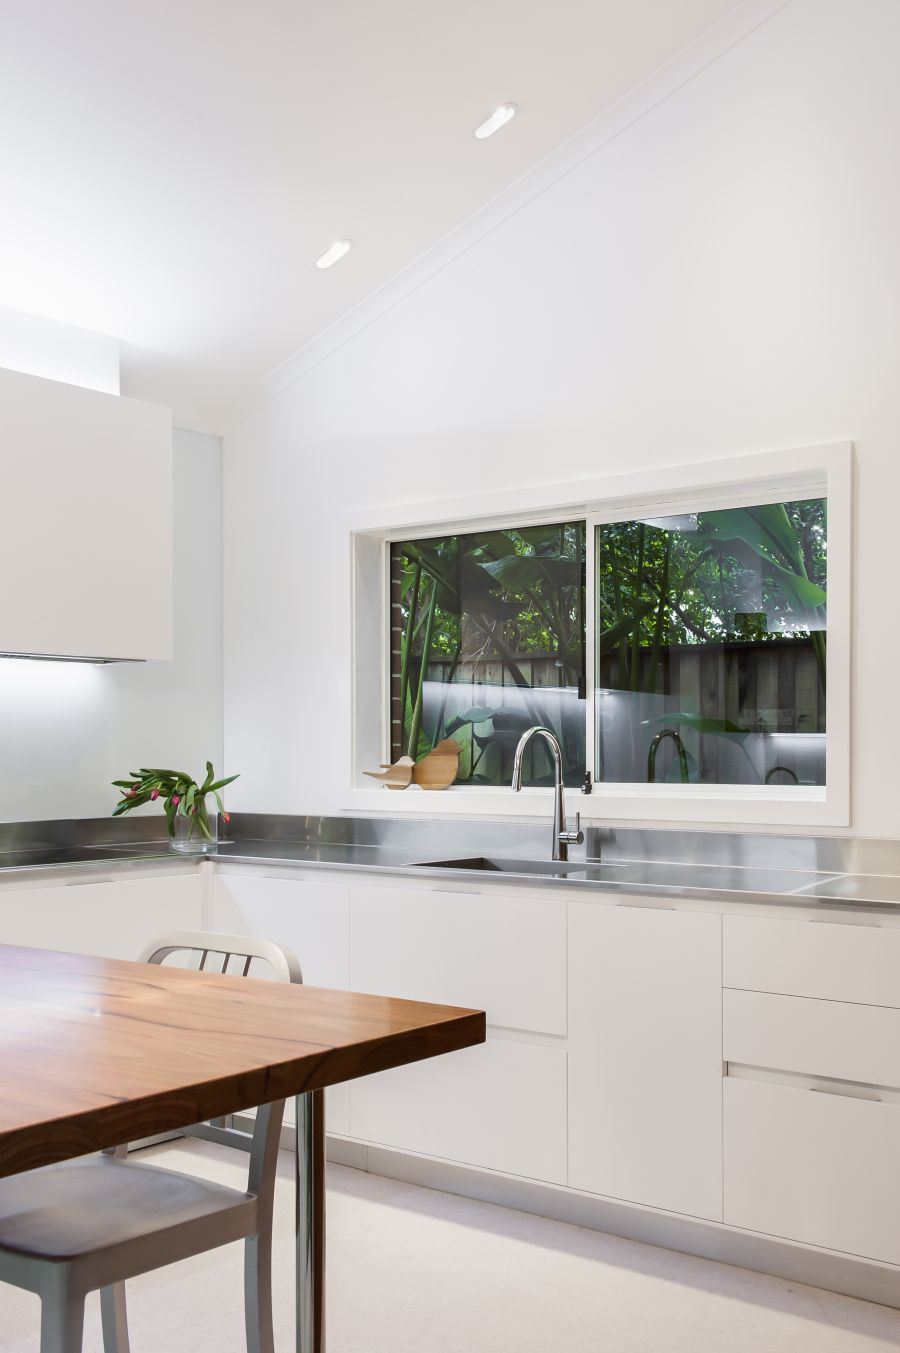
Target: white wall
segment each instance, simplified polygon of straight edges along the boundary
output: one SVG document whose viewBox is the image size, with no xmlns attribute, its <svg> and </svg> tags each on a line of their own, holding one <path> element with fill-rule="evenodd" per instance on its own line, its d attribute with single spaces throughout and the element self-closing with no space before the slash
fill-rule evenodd
<svg viewBox="0 0 900 1353">
<path fill-rule="evenodd" d="M 900 640 L 895 559 L 900 477 L 897 325 L 900 312 L 900 87 L 896 78 L 900 9 L 895 0 L 794 0 L 767 23 L 253 414 L 225 438 L 225 658 L 227 758 L 243 775 L 231 800 L 238 807 L 299 813 L 335 811 L 345 806 L 349 731 L 348 554 L 343 512 L 476 491 L 853 438 L 858 448 L 853 830 L 861 834 L 900 836 L 896 783 L 900 761 L 900 720 L 896 716 Z"/>
<path fill-rule="evenodd" d="M 0 659 L 0 821 L 107 815 L 117 799 L 108 782 L 140 764 L 174 765 L 197 771 L 209 757 L 222 764 L 221 595 L 221 445 L 218 438 L 179 430 L 174 433 L 175 661 L 106 666 Z M 121 522 L 123 558 L 130 548 L 127 522 Z"/>
</svg>

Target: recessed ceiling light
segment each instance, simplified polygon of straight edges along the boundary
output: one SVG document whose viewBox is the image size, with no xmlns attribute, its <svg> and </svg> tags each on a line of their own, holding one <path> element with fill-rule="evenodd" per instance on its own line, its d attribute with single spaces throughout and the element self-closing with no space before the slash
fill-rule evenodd
<svg viewBox="0 0 900 1353">
<path fill-rule="evenodd" d="M 512 103 L 506 103 L 497 108 L 492 115 L 475 129 L 474 134 L 477 139 L 485 139 L 489 137 L 509 122 L 515 115 L 517 111 L 516 105 Z"/>
<path fill-rule="evenodd" d="M 326 269 L 331 267 L 349 252 L 352 242 L 345 239 L 334 241 L 322 255 L 316 260 L 315 265 L 318 269 Z"/>
</svg>

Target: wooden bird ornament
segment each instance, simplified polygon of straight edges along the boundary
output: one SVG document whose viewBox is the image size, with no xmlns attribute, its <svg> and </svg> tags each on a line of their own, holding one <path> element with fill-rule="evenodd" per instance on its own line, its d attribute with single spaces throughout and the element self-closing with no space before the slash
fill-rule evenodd
<svg viewBox="0 0 900 1353">
<path fill-rule="evenodd" d="M 363 771 L 366 775 L 380 781 L 387 789 L 400 790 L 407 788 L 411 781 L 415 763 L 410 756 L 401 756 L 396 764 L 390 765 L 382 763 L 380 771 Z"/>
<path fill-rule="evenodd" d="M 452 739 L 445 739 L 440 742 L 420 761 L 414 765 L 412 776 L 413 782 L 424 790 L 443 790 L 453 784 L 457 777 L 460 752 L 460 745 Z"/>
</svg>

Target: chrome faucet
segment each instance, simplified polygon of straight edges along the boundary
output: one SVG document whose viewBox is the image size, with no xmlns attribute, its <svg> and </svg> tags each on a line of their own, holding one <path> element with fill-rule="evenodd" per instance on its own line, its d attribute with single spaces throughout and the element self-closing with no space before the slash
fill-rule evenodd
<svg viewBox="0 0 900 1353">
<path fill-rule="evenodd" d="M 689 774 L 686 751 L 681 737 L 675 730 L 667 728 L 656 734 L 651 742 L 648 754 L 647 767 L 647 777 L 648 783 L 655 783 L 656 760 L 659 747 L 666 738 L 672 739 L 676 748 L 678 757 L 680 778 L 681 783 L 689 783 Z"/>
<path fill-rule="evenodd" d="M 580 828 L 580 813 L 576 814 L 576 828 L 575 832 L 566 830 L 561 748 L 555 734 L 548 728 L 534 725 L 522 734 L 515 751 L 511 787 L 514 792 L 520 791 L 522 786 L 522 767 L 524 751 L 531 738 L 536 735 L 542 735 L 549 746 L 554 765 L 554 795 L 552 861 L 568 861 L 568 845 L 578 845 L 584 841 L 584 834 Z"/>
</svg>

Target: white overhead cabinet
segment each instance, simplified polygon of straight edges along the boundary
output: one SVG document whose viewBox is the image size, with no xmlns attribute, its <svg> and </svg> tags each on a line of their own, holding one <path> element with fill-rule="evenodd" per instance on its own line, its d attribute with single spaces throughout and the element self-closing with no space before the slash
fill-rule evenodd
<svg viewBox="0 0 900 1353">
<path fill-rule="evenodd" d="M 172 440 L 170 411 L 159 406 L 7 370 L 0 370 L 0 566 L 4 582 L 0 599 L 0 654 L 97 659 L 172 659 Z"/>
</svg>

